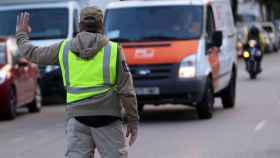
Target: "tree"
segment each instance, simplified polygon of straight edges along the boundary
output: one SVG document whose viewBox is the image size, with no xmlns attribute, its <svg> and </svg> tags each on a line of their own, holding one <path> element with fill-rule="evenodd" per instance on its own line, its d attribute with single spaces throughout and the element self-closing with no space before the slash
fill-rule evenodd
<svg viewBox="0 0 280 158">
<path fill-rule="evenodd" d="M 275 18 L 280 18 L 280 1 L 278 0 L 259 0 L 260 4 L 265 7 L 267 11 L 267 15 L 266 19 L 270 21 L 274 19 Z"/>
</svg>

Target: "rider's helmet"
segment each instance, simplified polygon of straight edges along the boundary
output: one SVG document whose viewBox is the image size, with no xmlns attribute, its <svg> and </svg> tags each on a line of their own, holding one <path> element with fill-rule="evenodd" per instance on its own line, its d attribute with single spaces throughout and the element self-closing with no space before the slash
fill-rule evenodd
<svg viewBox="0 0 280 158">
<path fill-rule="evenodd" d="M 258 37 L 260 32 L 260 31 L 256 26 L 252 26 L 249 31 L 249 33 L 250 37 L 255 38 L 253 37 Z"/>
</svg>

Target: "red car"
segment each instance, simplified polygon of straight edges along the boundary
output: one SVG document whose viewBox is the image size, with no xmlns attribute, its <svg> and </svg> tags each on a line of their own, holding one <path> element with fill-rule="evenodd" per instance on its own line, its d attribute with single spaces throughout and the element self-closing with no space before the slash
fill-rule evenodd
<svg viewBox="0 0 280 158">
<path fill-rule="evenodd" d="M 17 48 L 15 39 L 11 38 L 5 39 L 7 38 L 0 38 L 0 116 L 3 116 L 8 119 L 14 119 L 16 116 L 16 109 L 19 107 L 26 106 L 30 112 L 39 112 L 41 108 L 41 93 L 40 88 L 38 83 L 39 73 L 37 66 L 29 62 L 23 58 L 19 57 L 18 49 Z"/>
</svg>

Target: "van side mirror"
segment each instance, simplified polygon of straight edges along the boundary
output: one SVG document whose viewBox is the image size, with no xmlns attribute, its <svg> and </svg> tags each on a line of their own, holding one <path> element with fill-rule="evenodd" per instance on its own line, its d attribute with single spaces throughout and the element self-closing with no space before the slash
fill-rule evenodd
<svg viewBox="0 0 280 158">
<path fill-rule="evenodd" d="M 211 42 L 212 44 L 211 45 L 215 47 L 219 47 L 218 48 L 222 46 L 223 42 L 223 35 L 222 31 L 215 31 L 212 36 Z"/>
</svg>

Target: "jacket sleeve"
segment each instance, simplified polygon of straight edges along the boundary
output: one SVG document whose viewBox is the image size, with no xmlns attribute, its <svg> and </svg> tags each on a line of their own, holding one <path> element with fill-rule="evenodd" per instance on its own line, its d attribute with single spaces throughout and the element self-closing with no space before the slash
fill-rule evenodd
<svg viewBox="0 0 280 158">
<path fill-rule="evenodd" d="M 139 119 L 137 104 L 137 102 L 135 90 L 133 86 L 133 82 L 131 74 L 128 67 L 124 56 L 122 51 L 120 47 L 118 47 L 118 73 L 117 86 L 118 92 L 120 96 L 122 104 L 127 114 L 129 123 L 130 122 L 133 121 L 138 121 Z"/>
<path fill-rule="evenodd" d="M 48 65 L 58 65 L 59 63 L 59 50 L 61 43 L 57 43 L 50 46 L 44 47 L 37 47 L 31 44 L 30 40 L 29 42 L 29 37 L 27 33 L 23 32 L 17 32 L 16 35 L 17 44 L 22 55 L 28 60 L 32 62 L 37 64 Z"/>
</svg>

